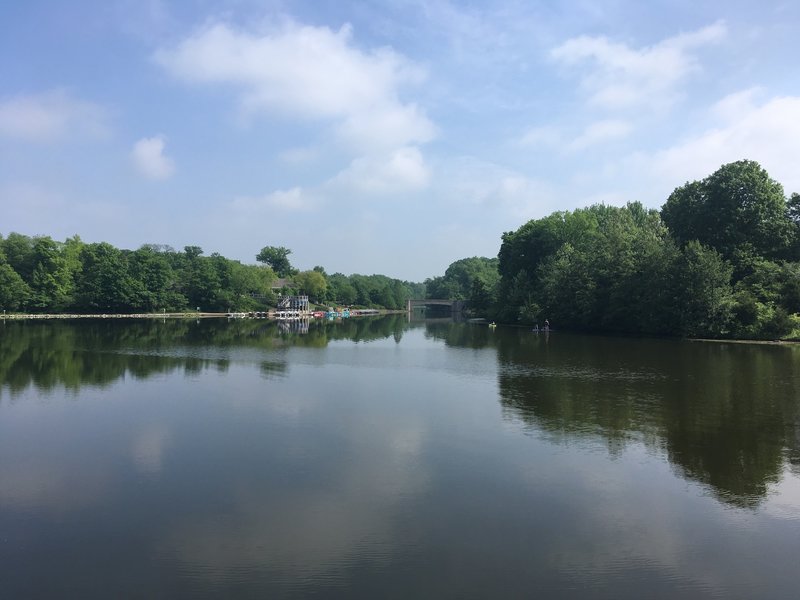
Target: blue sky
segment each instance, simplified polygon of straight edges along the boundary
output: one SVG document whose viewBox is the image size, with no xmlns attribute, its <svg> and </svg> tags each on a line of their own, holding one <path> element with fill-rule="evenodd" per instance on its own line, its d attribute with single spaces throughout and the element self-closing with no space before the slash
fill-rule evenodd
<svg viewBox="0 0 800 600">
<path fill-rule="evenodd" d="M 323 265 L 330 272 L 381 274 L 417 281 L 442 273 L 449 263 L 465 256 L 496 256 L 502 235 L 531 219 L 600 202 L 617 205 L 634 200 L 658 208 L 677 185 L 708 175 L 723 163 L 744 158 L 758 160 L 788 193 L 800 191 L 800 63 L 797 59 L 800 2 L 595 1 L 457 2 L 452 0 L 310 1 L 27 0 L 0 4 L 0 231 L 65 238 L 72 235 L 134 249 L 145 243 L 196 246 L 250 263 L 265 244 L 287 246 L 295 268 Z"/>
</svg>

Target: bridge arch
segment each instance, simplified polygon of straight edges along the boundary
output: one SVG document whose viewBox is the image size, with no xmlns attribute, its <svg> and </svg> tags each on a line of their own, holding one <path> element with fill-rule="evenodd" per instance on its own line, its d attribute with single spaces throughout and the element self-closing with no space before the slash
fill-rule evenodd
<svg viewBox="0 0 800 600">
<path fill-rule="evenodd" d="M 440 299 L 427 299 L 413 300 L 409 299 L 407 302 L 407 312 L 412 312 L 415 308 L 419 308 L 427 306 L 438 306 L 449 307 L 452 313 L 459 313 L 463 312 L 466 303 L 462 300 Z"/>
</svg>

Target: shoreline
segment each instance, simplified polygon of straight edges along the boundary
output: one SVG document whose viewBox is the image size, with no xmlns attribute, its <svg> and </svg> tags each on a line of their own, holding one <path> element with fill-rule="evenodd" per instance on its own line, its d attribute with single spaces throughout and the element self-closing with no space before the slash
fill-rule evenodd
<svg viewBox="0 0 800 600">
<path fill-rule="evenodd" d="M 241 318 L 240 315 L 248 313 L 235 312 L 231 313 L 223 312 L 193 312 L 129 313 L 94 313 L 90 314 L 68 313 L 49 313 L 45 314 L 31 313 L 12 313 L 0 315 L 1 320 L 42 320 L 95 319 L 187 319 L 210 318 Z M 405 313 L 401 310 L 375 309 L 380 311 L 376 314 L 358 315 L 351 315 L 351 318 Z M 245 317 L 248 318 L 267 318 L 277 320 L 275 311 L 264 312 L 265 317 Z M 297 318 L 315 318 L 310 314 Z"/>
<path fill-rule="evenodd" d="M 63 320 L 68 319 L 122 319 L 133 318 L 162 319 L 166 318 L 173 319 L 214 318 L 227 317 L 229 313 L 180 312 L 175 313 L 104 313 L 82 314 L 73 313 L 65 314 L 23 314 L 19 313 L 2 315 L 2 320 L 55 320 L 59 319 Z"/>
</svg>

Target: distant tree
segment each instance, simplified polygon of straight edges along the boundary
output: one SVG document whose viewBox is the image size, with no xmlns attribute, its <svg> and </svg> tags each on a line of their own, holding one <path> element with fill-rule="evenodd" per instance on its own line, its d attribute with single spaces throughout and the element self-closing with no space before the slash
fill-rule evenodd
<svg viewBox="0 0 800 600">
<path fill-rule="evenodd" d="M 787 203 L 787 214 L 792 223 L 791 249 L 789 253 L 789 259 L 796 261 L 800 260 L 800 194 L 796 193 L 792 194 Z"/>
<path fill-rule="evenodd" d="M 191 260 L 199 257 L 204 253 L 201 247 L 192 245 L 194 246 L 184 246 L 184 252 L 186 257 Z"/>
<path fill-rule="evenodd" d="M 440 298 L 458 300 L 470 300 L 470 304 L 475 308 L 474 300 L 478 301 L 485 312 L 491 302 L 500 279 L 497 258 L 472 257 L 458 260 L 450 264 L 443 275 L 425 280 L 425 294 L 427 298 Z M 477 292 L 477 297 L 473 297 Z"/>
<path fill-rule="evenodd" d="M 732 292 L 730 285 L 732 268 L 716 250 L 703 247 L 698 241 L 691 241 L 685 247 L 680 258 L 676 264 L 675 278 L 680 295 L 678 297 L 680 334 L 688 336 L 709 336 L 718 337 L 728 332 L 733 305 Z"/>
<path fill-rule="evenodd" d="M 357 298 L 357 292 L 355 288 L 350 282 L 348 277 L 341 273 L 335 273 L 328 277 L 328 298 L 335 302 L 346 305 L 351 305 L 355 303 Z"/>
<path fill-rule="evenodd" d="M 470 308 L 478 314 L 485 315 L 491 306 L 493 298 L 487 285 L 482 278 L 476 276 L 473 280 L 468 300 Z"/>
<path fill-rule="evenodd" d="M 125 312 L 130 310 L 133 298 L 139 290 L 134 279 L 129 274 L 127 263 L 121 251 L 108 243 L 98 243 L 86 244 L 83 248 L 80 256 L 83 267 L 77 279 L 77 287 L 78 305 L 84 310 L 101 310 L 107 312 Z"/>
<path fill-rule="evenodd" d="M 327 289 L 327 281 L 323 274 L 315 270 L 299 272 L 293 276 L 294 283 L 298 290 L 314 299 L 318 300 L 323 297 Z"/>
<path fill-rule="evenodd" d="M 796 192 L 791 195 L 791 196 L 787 202 L 787 212 L 789 217 L 791 221 L 797 225 L 800 225 L 800 195 Z"/>
<path fill-rule="evenodd" d="M 20 234 L 15 232 L 11 232 L 2 243 L 2 249 L 8 263 L 22 278 L 26 283 L 30 283 L 31 276 L 35 265 L 35 260 L 33 252 L 34 239 L 28 236 Z"/>
<path fill-rule="evenodd" d="M 74 285 L 73 273 L 70 269 L 60 244 L 48 237 L 37 237 L 34 241 L 32 252 L 32 259 L 34 266 L 30 279 L 31 295 L 31 304 L 35 309 L 42 310 L 60 311 L 73 302 Z"/>
<path fill-rule="evenodd" d="M 149 311 L 172 310 L 179 310 L 186 307 L 186 298 L 178 293 L 176 277 L 166 253 L 158 250 L 156 246 L 150 245 L 145 245 L 127 256 L 130 274 L 138 284 L 136 288 L 137 293 L 134 302 L 137 310 Z"/>
<path fill-rule="evenodd" d="M 294 271 L 287 257 L 292 251 L 284 247 L 266 246 L 256 255 L 256 260 L 266 264 L 271 267 L 278 277 L 284 278 L 292 275 Z"/>
<path fill-rule="evenodd" d="M 30 289 L 19 274 L 6 262 L 0 261 L 0 309 L 11 311 L 15 311 L 21 308 L 25 307 L 30 297 Z"/>
</svg>

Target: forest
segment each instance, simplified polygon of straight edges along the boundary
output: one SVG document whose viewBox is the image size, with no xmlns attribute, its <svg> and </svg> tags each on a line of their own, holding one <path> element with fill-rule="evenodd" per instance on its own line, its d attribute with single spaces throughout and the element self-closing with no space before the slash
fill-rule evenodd
<svg viewBox="0 0 800 600">
<path fill-rule="evenodd" d="M 785 196 L 783 188 L 755 161 L 744 160 L 724 165 L 701 181 L 688 182 L 673 191 L 659 212 L 634 201 L 623 207 L 596 205 L 528 221 L 517 230 L 503 234 L 498 259 L 474 258 L 453 262 L 443 276 L 427 280 L 429 298 L 445 291 L 452 297 L 467 299 L 475 313 L 507 323 L 542 324 L 547 318 L 555 329 L 691 337 L 761 339 L 800 338 L 800 195 Z"/>
<path fill-rule="evenodd" d="M 313 302 L 393 309 L 403 308 L 409 297 L 422 295 L 422 286 L 381 275 L 361 275 L 327 274 L 322 266 L 308 271 L 298 271 L 291 266 L 288 256 L 292 251 L 281 247 L 265 246 L 255 257 L 261 264 L 244 264 L 215 253 L 206 257 L 199 246 L 188 246 L 179 252 L 168 246 L 147 244 L 134 251 L 117 248 L 107 242 L 85 243 L 77 236 L 58 242 L 47 236 L 29 236 L 14 232 L 0 237 L 0 309 L 7 312 L 42 313 L 139 313 L 195 311 L 216 312 L 263 310 L 275 305 L 277 294 L 307 294 Z"/>
</svg>

